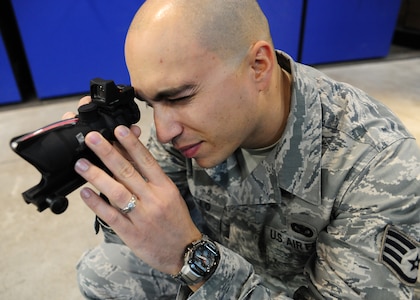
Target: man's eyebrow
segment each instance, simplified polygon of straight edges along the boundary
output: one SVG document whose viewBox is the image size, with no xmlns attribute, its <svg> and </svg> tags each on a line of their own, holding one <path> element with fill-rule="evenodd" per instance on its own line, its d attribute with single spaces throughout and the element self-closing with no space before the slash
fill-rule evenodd
<svg viewBox="0 0 420 300">
<path fill-rule="evenodd" d="M 194 84 L 186 84 L 178 87 L 173 88 L 169 88 L 158 92 L 156 95 L 149 99 L 148 99 L 142 95 L 138 92 L 135 93 L 136 98 L 140 100 L 140 101 L 149 102 L 156 102 L 169 99 L 172 98 L 176 98 L 177 96 L 185 91 L 191 90 L 191 91 L 195 92 L 198 86 Z"/>
</svg>

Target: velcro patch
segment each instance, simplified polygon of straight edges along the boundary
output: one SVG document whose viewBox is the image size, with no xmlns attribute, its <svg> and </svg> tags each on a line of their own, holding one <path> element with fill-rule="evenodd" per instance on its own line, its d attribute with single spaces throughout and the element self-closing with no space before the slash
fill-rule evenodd
<svg viewBox="0 0 420 300">
<path fill-rule="evenodd" d="M 414 286 L 417 280 L 420 260 L 420 247 L 418 242 L 395 227 L 395 226 L 389 225 L 385 229 L 380 256 L 380 261 L 402 282 L 410 286 Z"/>
</svg>

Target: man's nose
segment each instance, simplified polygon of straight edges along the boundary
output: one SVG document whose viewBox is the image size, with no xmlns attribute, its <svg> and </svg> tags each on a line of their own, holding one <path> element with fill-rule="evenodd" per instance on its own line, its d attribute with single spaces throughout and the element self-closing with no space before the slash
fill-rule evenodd
<svg viewBox="0 0 420 300">
<path fill-rule="evenodd" d="M 154 119 L 156 130 L 157 138 L 159 142 L 164 143 L 168 143 L 178 136 L 182 133 L 182 127 L 181 123 L 177 120 L 175 115 L 170 109 L 157 105 L 154 109 Z"/>
</svg>

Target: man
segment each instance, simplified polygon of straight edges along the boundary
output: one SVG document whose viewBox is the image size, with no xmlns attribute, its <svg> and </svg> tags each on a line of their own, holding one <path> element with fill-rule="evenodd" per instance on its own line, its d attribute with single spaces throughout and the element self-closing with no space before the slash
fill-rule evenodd
<svg viewBox="0 0 420 300">
<path fill-rule="evenodd" d="M 108 198 L 110 206 L 90 188 L 81 190 L 81 197 L 100 219 L 105 235 L 105 243 L 85 254 L 78 266 L 79 283 L 83 294 L 89 299 L 174 299 L 179 285 L 178 299 L 207 299 L 411 299 L 417 276 L 419 261 L 420 209 L 420 151 L 415 141 L 396 117 L 383 106 L 358 89 L 332 80 L 314 69 L 296 63 L 284 53 L 274 50 L 266 19 L 255 0 L 149 0 L 141 8 L 131 24 L 125 45 L 127 66 L 138 98 L 153 108 L 155 126 L 147 149 L 139 142 L 140 128 L 119 126 L 114 132 L 124 152 L 112 146 L 98 133 L 89 133 L 84 140 L 113 173 L 112 177 L 83 158 L 76 163 L 75 170 Z"/>
</svg>

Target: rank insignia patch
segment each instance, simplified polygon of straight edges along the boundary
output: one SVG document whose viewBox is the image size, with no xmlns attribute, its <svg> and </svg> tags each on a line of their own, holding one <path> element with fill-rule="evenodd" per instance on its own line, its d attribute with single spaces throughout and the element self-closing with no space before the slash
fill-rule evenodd
<svg viewBox="0 0 420 300">
<path fill-rule="evenodd" d="M 419 269 L 420 257 L 420 247 L 418 242 L 393 226 L 389 224 L 385 229 L 380 256 L 380 261 L 390 269 L 399 279 L 399 280 L 408 285 L 412 286 L 416 284 Z"/>
</svg>

